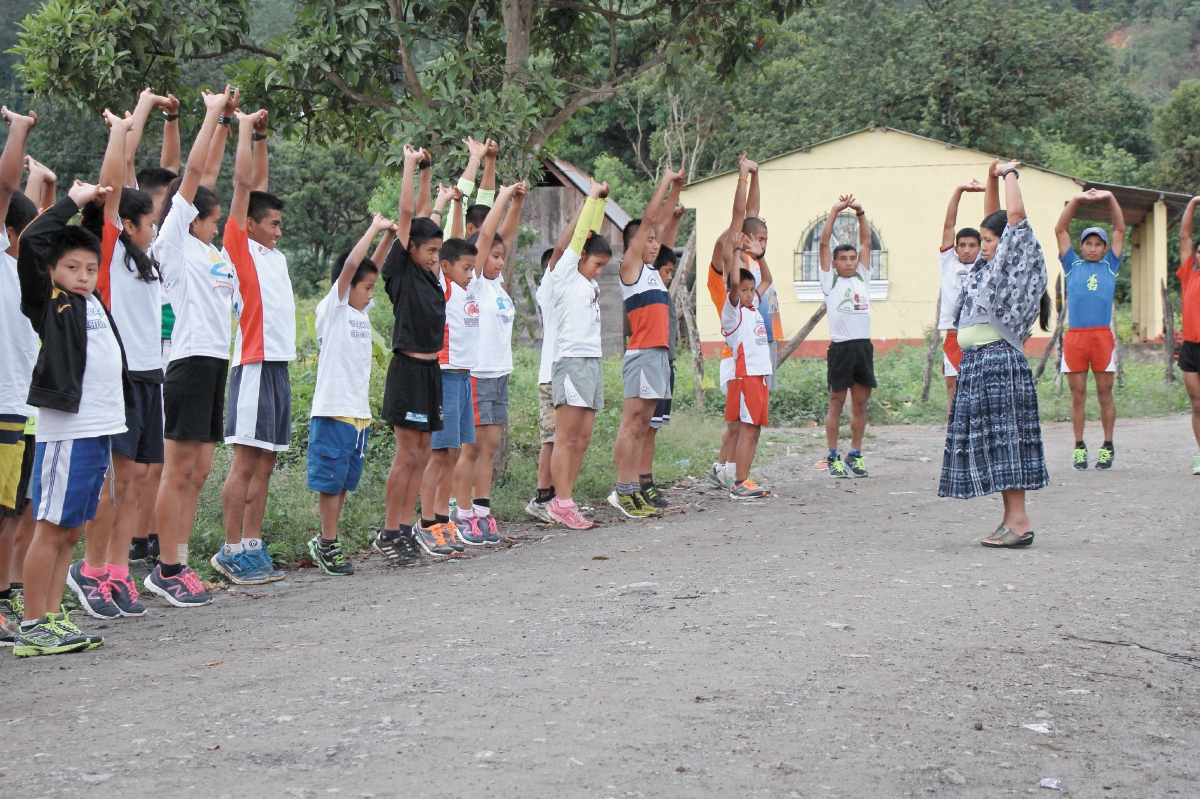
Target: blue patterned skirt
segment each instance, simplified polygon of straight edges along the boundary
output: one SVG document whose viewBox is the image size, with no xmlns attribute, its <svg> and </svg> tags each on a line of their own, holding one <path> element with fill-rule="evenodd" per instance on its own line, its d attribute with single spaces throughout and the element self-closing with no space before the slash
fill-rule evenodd
<svg viewBox="0 0 1200 799">
<path fill-rule="evenodd" d="M 1000 491 L 1017 489 L 1036 490 L 1048 485 L 1049 477 L 1043 450 L 1036 387 L 1026 357 L 1003 341 L 964 350 L 959 370 L 957 386 L 948 422 L 939 496 L 968 499 Z"/>
</svg>

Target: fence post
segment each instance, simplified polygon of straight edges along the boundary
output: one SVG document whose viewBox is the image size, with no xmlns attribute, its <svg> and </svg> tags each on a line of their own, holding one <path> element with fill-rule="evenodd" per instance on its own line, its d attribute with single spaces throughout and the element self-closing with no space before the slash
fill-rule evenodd
<svg viewBox="0 0 1200 799">
<path fill-rule="evenodd" d="M 1175 379 L 1174 366 L 1174 353 L 1175 345 L 1173 304 L 1164 280 L 1160 280 L 1160 286 L 1164 315 L 1164 351 L 1166 364 L 1165 369 L 1165 383 L 1169 385 L 1173 384 Z"/>
<path fill-rule="evenodd" d="M 939 328 L 941 313 L 941 291 L 936 302 L 934 323 L 929 336 L 927 356 L 924 369 L 921 402 L 928 402 L 931 386 L 933 367 L 936 356 L 937 348 L 941 338 Z"/>
</svg>

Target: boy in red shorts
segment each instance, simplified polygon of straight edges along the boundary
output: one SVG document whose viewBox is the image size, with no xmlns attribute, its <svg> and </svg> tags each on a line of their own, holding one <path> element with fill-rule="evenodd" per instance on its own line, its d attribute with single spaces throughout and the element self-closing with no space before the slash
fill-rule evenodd
<svg viewBox="0 0 1200 799">
<path fill-rule="evenodd" d="M 1091 190 L 1074 196 L 1065 207 L 1055 228 L 1060 260 L 1063 266 L 1068 307 L 1068 328 L 1063 338 L 1063 371 L 1067 376 L 1072 395 L 1071 417 L 1076 441 L 1073 458 L 1075 470 L 1088 469 L 1088 456 L 1084 438 L 1088 369 L 1094 374 L 1104 436 L 1096 463 L 1096 469 L 1111 469 L 1114 457 L 1113 436 L 1115 405 L 1112 394 L 1115 369 L 1115 341 L 1111 328 L 1114 292 L 1123 249 L 1125 225 L 1121 209 L 1114 195 L 1109 191 Z M 1072 246 L 1068 227 L 1080 203 L 1107 201 L 1112 221 L 1111 248 L 1108 234 L 1100 227 L 1088 227 L 1081 235 L 1079 253 Z"/>
<path fill-rule="evenodd" d="M 960 200 L 964 192 L 984 192 L 986 187 L 973 178 L 969 183 L 961 184 L 955 188 L 948 206 L 942 235 L 940 264 L 941 286 L 938 329 L 945 332 L 943 347 L 943 369 L 947 390 L 947 414 L 952 403 L 957 384 L 958 367 L 963 355 L 957 340 L 956 316 L 963 280 L 979 256 L 982 237 L 977 229 L 965 228 L 955 231 Z"/>
<path fill-rule="evenodd" d="M 1199 448 L 1200 446 L 1200 271 L 1193 236 L 1193 218 L 1200 196 L 1190 199 L 1182 219 L 1180 233 L 1180 252 L 1182 263 L 1177 272 L 1182 287 L 1182 315 L 1183 341 L 1179 356 L 1179 364 L 1190 399 L 1192 410 L 1192 427 Z M 1193 475 L 1200 475 L 1200 452 L 1194 458 Z"/>
</svg>

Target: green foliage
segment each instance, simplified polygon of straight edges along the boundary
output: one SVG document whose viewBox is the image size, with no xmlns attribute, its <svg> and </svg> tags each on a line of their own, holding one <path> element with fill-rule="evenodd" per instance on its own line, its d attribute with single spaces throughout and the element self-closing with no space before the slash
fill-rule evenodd
<svg viewBox="0 0 1200 799">
<path fill-rule="evenodd" d="M 1200 190 L 1200 81 L 1193 80 L 1182 83 L 1171 96 L 1170 101 L 1159 110 L 1155 122 L 1155 129 L 1162 151 L 1159 160 L 1151 170 L 1160 188 L 1191 193 Z"/>
</svg>

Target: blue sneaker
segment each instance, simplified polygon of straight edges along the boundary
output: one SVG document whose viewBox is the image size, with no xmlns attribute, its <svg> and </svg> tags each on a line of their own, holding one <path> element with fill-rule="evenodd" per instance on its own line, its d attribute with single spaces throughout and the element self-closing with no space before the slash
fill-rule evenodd
<svg viewBox="0 0 1200 799">
<path fill-rule="evenodd" d="M 281 571 L 275 568 L 273 560 L 264 547 L 257 547 L 252 549 L 248 548 L 243 549 L 243 552 L 259 571 L 266 576 L 268 582 L 280 581 L 285 579 L 286 575 Z"/>
<path fill-rule="evenodd" d="M 255 562 L 248 557 L 246 550 L 235 553 L 230 553 L 223 547 L 209 559 L 214 569 L 223 575 L 232 583 L 240 585 L 251 585 L 264 584 L 271 581 L 269 575 L 261 571 Z"/>
</svg>

